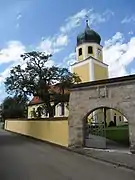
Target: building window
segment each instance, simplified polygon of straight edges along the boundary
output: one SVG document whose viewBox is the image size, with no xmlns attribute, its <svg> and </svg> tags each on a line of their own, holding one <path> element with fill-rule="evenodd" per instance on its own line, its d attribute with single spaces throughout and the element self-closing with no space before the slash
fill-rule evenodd
<svg viewBox="0 0 135 180">
<path fill-rule="evenodd" d="M 121 123 L 121 116 L 119 116 L 119 120 Z"/>
<path fill-rule="evenodd" d="M 60 103 L 62 104 L 59 104 L 59 116 L 64 116 L 65 111 L 65 107 L 64 103 Z"/>
<path fill-rule="evenodd" d="M 37 112 L 36 110 L 38 118 L 41 118 L 42 114 L 42 107 L 40 105 L 37 109 Z"/>
<path fill-rule="evenodd" d="M 88 54 L 93 54 L 93 47 L 92 46 L 88 46 Z"/>
<path fill-rule="evenodd" d="M 116 112 L 114 115 L 114 123 L 116 127 L 116 121 L 117 117 L 116 116 Z"/>
<path fill-rule="evenodd" d="M 43 108 L 43 116 L 45 117 L 49 116 L 48 115 L 47 109 Z"/>
<path fill-rule="evenodd" d="M 64 111 L 65 110 L 64 106 L 65 108 L 64 103 L 61 103 L 61 115 L 64 116 L 64 112 L 65 113 Z"/>
<path fill-rule="evenodd" d="M 79 48 L 79 56 L 83 55 L 82 54 L 82 48 Z"/>
<path fill-rule="evenodd" d="M 36 116 L 36 109 L 34 107 L 31 112 L 31 118 L 35 118 Z"/>
<path fill-rule="evenodd" d="M 98 57 L 101 61 L 102 58 L 102 53 L 101 49 L 98 49 L 97 51 Z"/>
</svg>

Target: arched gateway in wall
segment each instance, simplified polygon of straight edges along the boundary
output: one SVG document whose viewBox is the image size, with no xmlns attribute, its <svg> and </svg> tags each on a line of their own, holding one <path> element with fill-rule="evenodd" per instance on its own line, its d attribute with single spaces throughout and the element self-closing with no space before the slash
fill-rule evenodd
<svg viewBox="0 0 135 180">
<path fill-rule="evenodd" d="M 130 75 L 132 76 L 128 76 L 122 77 L 96 81 L 74 85 L 71 90 L 69 108 L 69 147 L 83 147 L 86 145 L 85 138 L 86 129 L 85 126 L 85 121 L 88 114 L 94 110 L 98 108 L 106 107 L 117 110 L 118 111 L 123 115 L 125 116 L 128 121 L 129 125 L 129 130 L 130 150 L 135 153 L 135 75 Z M 103 148 L 102 146 L 103 144 L 102 143 L 101 148 Z M 98 148 L 100 148 L 99 145 Z"/>
</svg>

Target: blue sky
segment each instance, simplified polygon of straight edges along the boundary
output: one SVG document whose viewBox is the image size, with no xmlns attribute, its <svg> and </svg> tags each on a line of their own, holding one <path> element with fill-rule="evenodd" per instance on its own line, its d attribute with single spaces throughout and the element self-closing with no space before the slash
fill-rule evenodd
<svg viewBox="0 0 135 180">
<path fill-rule="evenodd" d="M 114 77 L 132 74 L 135 72 L 135 49 L 134 51 L 135 43 L 135 33 L 134 29 L 135 23 L 135 14 L 134 12 L 135 2 L 130 3 L 126 0 L 112 0 L 114 1 L 102 0 L 98 1 L 92 0 L 76 0 L 72 1 L 70 0 L 66 1 L 60 0 L 55 1 L 53 0 L 3 0 L 0 7 L 0 78 L 0 102 L 6 95 L 3 84 L 4 79 L 8 76 L 10 68 L 20 63 L 22 63 L 19 57 L 21 53 L 32 50 L 37 50 L 49 52 L 54 54 L 48 65 L 56 64 L 68 67 L 75 60 L 75 56 L 76 36 L 85 28 L 85 16 L 88 15 L 89 19 L 90 27 L 96 31 L 101 35 L 104 55 L 104 62 L 109 64 L 109 71 L 110 77 Z"/>
</svg>

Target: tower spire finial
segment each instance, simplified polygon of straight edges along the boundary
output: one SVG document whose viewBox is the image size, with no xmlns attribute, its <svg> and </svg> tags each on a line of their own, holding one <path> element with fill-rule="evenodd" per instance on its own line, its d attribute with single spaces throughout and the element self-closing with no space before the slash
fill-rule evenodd
<svg viewBox="0 0 135 180">
<path fill-rule="evenodd" d="M 89 18 L 86 14 L 86 27 L 89 28 Z"/>
</svg>

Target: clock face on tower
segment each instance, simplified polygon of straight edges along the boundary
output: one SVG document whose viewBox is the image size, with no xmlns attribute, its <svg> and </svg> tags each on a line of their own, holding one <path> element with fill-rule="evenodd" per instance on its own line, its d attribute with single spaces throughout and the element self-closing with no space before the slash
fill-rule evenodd
<svg viewBox="0 0 135 180">
<path fill-rule="evenodd" d="M 102 53 L 101 49 L 98 49 L 97 52 L 98 57 L 101 61 L 102 57 Z"/>
</svg>

